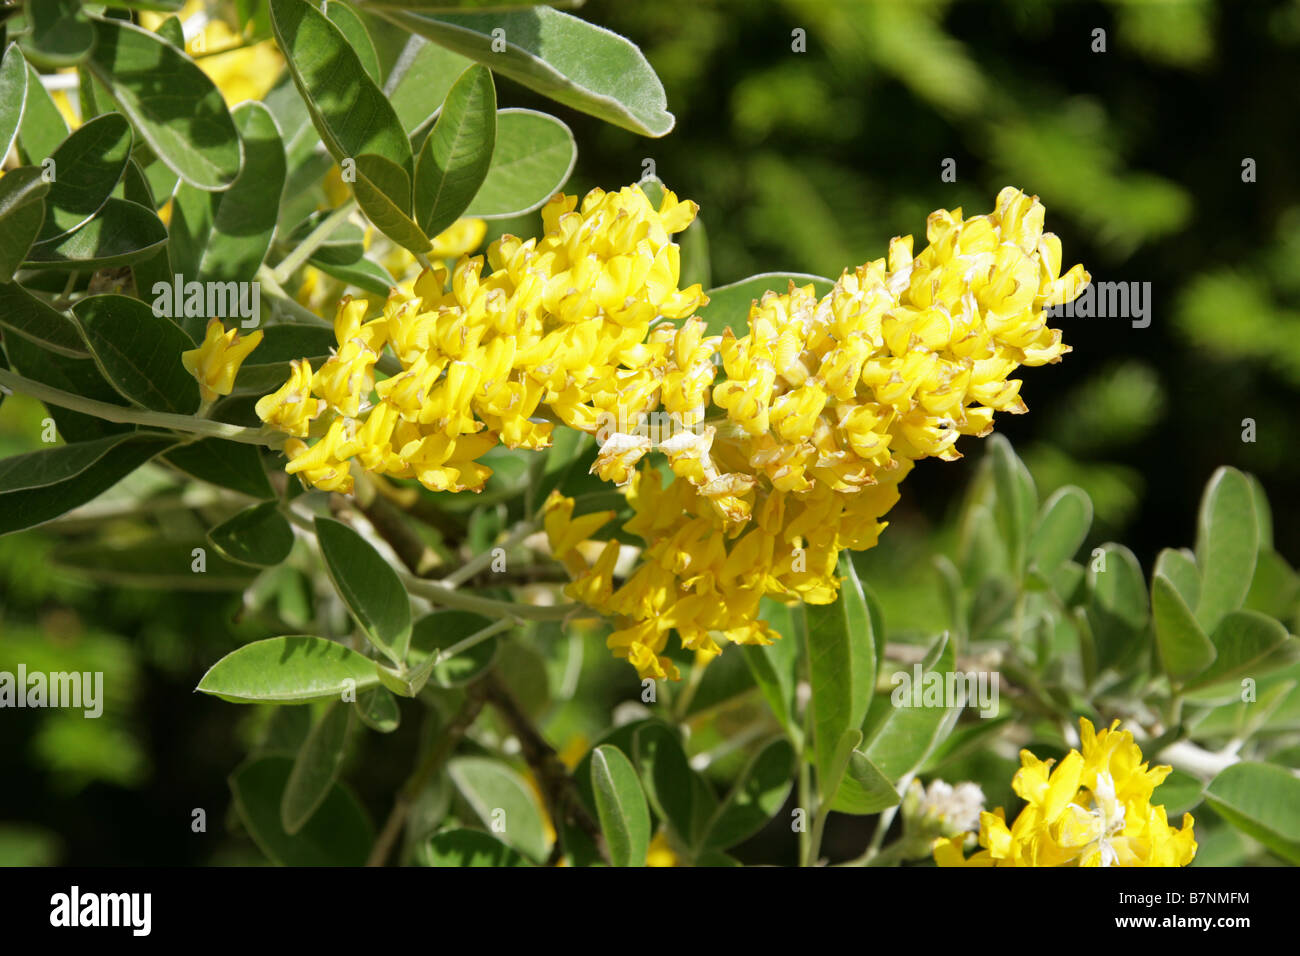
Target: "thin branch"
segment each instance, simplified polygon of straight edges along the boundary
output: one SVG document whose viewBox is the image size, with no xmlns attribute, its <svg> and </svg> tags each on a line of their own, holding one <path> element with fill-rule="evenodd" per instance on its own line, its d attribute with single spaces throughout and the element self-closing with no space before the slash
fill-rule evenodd
<svg viewBox="0 0 1300 956">
<path fill-rule="evenodd" d="M 608 853 L 599 826 L 582 803 L 575 781 L 553 747 L 546 741 L 519 704 L 512 691 L 493 667 L 481 679 L 487 699 L 504 720 L 520 743 L 521 755 L 532 770 L 543 795 L 551 818 L 557 825 L 562 822 L 583 832 L 593 843 L 603 858 L 608 860 Z"/>
<path fill-rule="evenodd" d="M 375 843 L 366 866 L 384 866 L 404 828 L 412 806 L 437 771 L 441 768 L 477 718 L 485 703 L 486 694 L 480 683 L 474 683 L 467 686 L 464 702 L 451 723 L 428 752 L 396 795 L 393 806 Z"/>
</svg>

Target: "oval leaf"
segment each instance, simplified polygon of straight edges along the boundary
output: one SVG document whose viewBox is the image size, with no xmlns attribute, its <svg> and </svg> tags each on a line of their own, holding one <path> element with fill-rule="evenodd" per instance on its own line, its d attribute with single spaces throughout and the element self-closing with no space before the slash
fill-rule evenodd
<svg viewBox="0 0 1300 956">
<path fill-rule="evenodd" d="M 174 443 L 172 438 L 145 432 L 132 432 L 114 435 L 93 441 L 55 447 L 0 460 L 0 535 L 36 526 L 59 516 L 93 499 Z"/>
<path fill-rule="evenodd" d="M 46 197 L 46 219 L 37 241 L 43 242 L 68 234 L 87 222 L 104 206 L 124 173 L 130 154 L 132 139 L 130 125 L 120 113 L 109 113 L 90 120 L 69 136 L 49 158 L 47 168 L 52 175 L 50 189 Z"/>
<path fill-rule="evenodd" d="M 603 745 L 593 750 L 590 767 L 592 788 L 598 817 L 613 865 L 623 867 L 645 865 L 651 834 L 651 821 L 646 799 L 632 764 L 619 749 L 610 745 Z"/>
<path fill-rule="evenodd" d="M 126 265 L 152 257 L 167 240 L 166 228 L 153 210 L 127 200 L 110 198 L 96 216 L 72 233 L 46 242 L 33 244 L 24 267 L 34 269 L 60 269 L 97 270 Z"/>
<path fill-rule="evenodd" d="M 515 771 L 495 760 L 477 757 L 461 757 L 448 762 L 448 774 L 468 803 L 484 824 L 499 832 L 505 842 L 531 859 L 539 862 L 545 859 L 549 849 L 541 811 L 530 787 Z"/>
<path fill-rule="evenodd" d="M 328 796 L 341 768 L 352 710 L 339 701 L 332 701 L 305 740 L 296 757 L 281 799 L 281 824 L 285 832 L 291 835 L 299 832 Z"/>
<path fill-rule="evenodd" d="M 0 283 L 8 283 L 20 266 L 25 261 L 45 219 L 45 200 L 51 185 L 42 178 L 41 170 L 35 167 L 21 167 L 8 172 L 0 181 Z"/>
<path fill-rule="evenodd" d="M 1205 797 L 1213 808 L 1237 829 L 1262 843 L 1284 860 L 1300 866 L 1300 781 L 1283 767 L 1259 763 L 1238 763 L 1220 772 L 1206 789 Z"/>
<path fill-rule="evenodd" d="M 1075 486 L 1064 486 L 1051 495 L 1043 505 L 1029 539 L 1028 557 L 1030 564 L 1042 572 L 1049 573 L 1074 556 L 1086 538 L 1093 519 L 1092 502 L 1086 492 Z"/>
<path fill-rule="evenodd" d="M 436 236 L 457 220 L 469 205 L 486 177 L 496 141 L 496 95 L 490 70 L 475 63 L 463 73 L 448 93 L 434 128 L 424 142 L 416 169 L 414 200 L 415 217 L 425 235 Z"/>
<path fill-rule="evenodd" d="M 795 767 L 795 754 L 790 744 L 785 739 L 776 739 L 764 746 L 744 769 L 707 828 L 703 846 L 726 849 L 740 843 L 763 827 L 784 803 L 792 786 Z"/>
<path fill-rule="evenodd" d="M 296 834 L 286 834 L 280 820 L 281 801 L 293 766 L 292 759 L 281 756 L 266 756 L 244 764 L 231 775 L 229 782 L 237 812 L 252 839 L 272 862 L 285 866 L 361 866 L 366 862 L 374 837 L 373 828 L 363 809 L 351 792 L 338 783 L 333 784 L 312 819 Z"/>
<path fill-rule="evenodd" d="M 547 114 L 525 109 L 507 109 L 498 111 L 496 141 L 486 178 L 466 210 L 464 215 L 487 219 L 512 217 L 533 211 L 546 203 L 569 179 L 577 160 L 577 150 L 572 133 L 563 122 Z"/>
<path fill-rule="evenodd" d="M 140 300 L 120 295 L 101 295 L 80 300 L 73 309 L 92 354 L 105 377 L 125 398 L 143 407 L 178 414 L 194 414 L 200 403 L 197 380 L 182 365 L 181 353 L 194 347 L 193 342 L 176 324 L 161 316 Z"/>
<path fill-rule="evenodd" d="M 639 49 L 626 38 L 572 16 L 544 6 L 527 10 L 481 14 L 427 14 L 381 8 L 382 15 L 406 28 L 458 53 L 489 65 L 495 72 L 508 77 L 552 99 L 633 132 L 655 137 L 663 136 L 672 130 L 675 118 L 666 109 L 666 96 L 661 82 Z M 504 31 L 505 51 L 493 49 L 497 29 Z"/>
<path fill-rule="evenodd" d="M 242 164 L 241 144 L 235 125 L 218 88 L 194 62 L 162 37 L 121 20 L 95 20 L 97 43 L 89 62 L 91 73 L 104 85 L 159 159 L 184 181 L 202 190 L 222 190 L 233 184 Z"/>
<path fill-rule="evenodd" d="M 409 598 L 397 574 L 378 552 L 355 530 L 334 519 L 318 517 L 315 523 L 317 536 L 327 569 L 337 591 L 371 642 L 394 663 L 400 664 L 405 660 L 412 630 Z"/>
<path fill-rule="evenodd" d="M 0 156 L 7 156 L 18 134 L 26 104 L 28 84 L 28 69 L 24 58 L 16 43 L 10 43 L 0 61 Z"/>
<path fill-rule="evenodd" d="M 1259 549 L 1259 534 L 1252 489 L 1248 477 L 1235 469 L 1225 467 L 1217 470 L 1207 485 L 1201 504 L 1195 553 L 1201 573 L 1201 593 L 1196 609 L 1197 618 L 1205 632 L 1212 632 L 1226 613 L 1240 608 L 1250 587 Z"/>
<path fill-rule="evenodd" d="M 1158 651 L 1166 673 L 1175 681 L 1182 682 L 1202 672 L 1214 662 L 1216 651 L 1214 645 L 1201 629 L 1194 615 L 1174 585 L 1167 577 L 1157 573 L 1153 576 L 1151 594 L 1152 612 Z"/>
<path fill-rule="evenodd" d="M 868 708 L 875 683 L 875 650 L 870 617 L 863 592 L 852 564 L 850 553 L 841 552 L 838 569 L 844 580 L 835 603 L 825 605 L 805 605 L 803 609 L 804 633 L 811 690 L 812 725 L 815 763 L 822 786 L 831 779 L 836 749 L 845 731 L 860 728 Z"/>
<path fill-rule="evenodd" d="M 209 540 L 226 557 L 242 563 L 263 567 L 277 565 L 288 556 L 292 548 L 294 537 L 292 529 L 276 502 L 268 501 L 241 512 L 209 531 Z"/>
<path fill-rule="evenodd" d="M 319 637 L 303 635 L 277 637 L 250 643 L 228 654 L 210 668 L 195 689 L 234 702 L 305 703 L 314 700 L 341 698 L 344 694 L 377 685 L 378 679 L 374 662 L 345 646 Z"/>
<path fill-rule="evenodd" d="M 409 141 L 391 104 L 366 72 L 341 29 L 304 0 L 271 0 L 272 24 L 278 44 L 288 60 L 290 71 L 326 148 L 338 162 L 365 154 L 376 154 L 399 166 L 410 180 L 414 162 Z M 388 196 L 405 212 L 409 211 L 410 194 Z"/>
</svg>

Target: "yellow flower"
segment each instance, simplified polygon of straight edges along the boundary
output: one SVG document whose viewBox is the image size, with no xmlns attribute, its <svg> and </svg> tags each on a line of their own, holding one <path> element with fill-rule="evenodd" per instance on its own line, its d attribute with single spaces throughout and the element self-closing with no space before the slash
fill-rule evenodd
<svg viewBox="0 0 1300 956">
<path fill-rule="evenodd" d="M 963 835 L 937 841 L 932 852 L 939 866 L 1128 866 L 1153 867 L 1184 866 L 1191 862 L 1197 849 L 1191 814 L 1184 814 L 1180 830 L 1169 825 L 1164 806 L 1151 804 L 1152 794 L 1172 769 L 1166 765 L 1149 768 L 1129 731 L 1120 731 L 1118 719 L 1098 734 L 1087 719 L 1080 718 L 1080 749 L 1071 751 L 1056 767 L 1026 751 L 1021 751 L 1022 766 L 1013 780 L 1013 789 L 1027 804 L 1008 828 L 1003 810 L 981 813 L 979 843 L 982 849 L 967 859 L 962 850 Z"/>
<path fill-rule="evenodd" d="M 681 864 L 678 856 L 669 843 L 665 831 L 661 829 L 652 840 L 647 851 L 646 863 L 647 867 L 675 867 Z"/>
<path fill-rule="evenodd" d="M 456 259 L 473 251 L 479 247 L 486 233 L 487 225 L 486 221 L 478 218 L 467 218 L 458 220 L 431 240 L 432 248 L 427 254 L 430 259 Z"/>
<path fill-rule="evenodd" d="M 1062 276 L 1060 240 L 1043 231 L 1044 211 L 1038 200 L 1008 186 L 986 216 L 939 209 L 927 219 L 927 247 L 914 256 L 911 236 L 892 240 L 886 256 L 844 273 L 825 296 L 810 285 L 768 292 L 752 304 L 745 334 L 705 335 L 707 324 L 692 314 L 708 301 L 698 285 L 680 289 L 680 253 L 671 236 L 690 225 L 698 208 L 667 191 L 656 209 L 638 185 L 615 192 L 553 197 L 542 210 L 543 237 L 525 240 L 505 234 L 479 256 L 461 255 L 449 272 L 441 265 L 394 289 L 378 318 L 365 322 L 368 304 L 343 300 L 335 323 L 339 348 L 311 380 L 311 391 L 347 426 L 347 436 L 300 473 L 338 487 L 341 461 L 396 478 L 415 478 L 432 490 L 481 490 L 492 470 L 475 460 L 494 446 L 546 449 L 556 422 L 595 435 L 599 450 L 591 471 L 622 488 L 634 513 L 623 529 L 645 541 L 635 568 L 624 577 L 613 545 L 591 565 L 575 547 L 609 519 L 607 514 L 572 519 L 572 501 L 548 502 L 546 520 L 553 550 L 573 577 L 567 593 L 612 618 L 608 646 L 646 678 L 677 677 L 665 645 L 674 631 L 685 649 L 715 655 L 725 642 L 763 644 L 778 636 L 759 616 L 760 601 L 830 603 L 838 594 L 840 552 L 873 548 L 915 460 L 958 458 L 958 436 L 989 434 L 995 412 L 1025 412 L 1016 369 L 1058 361 L 1067 350 L 1044 310 L 1076 296 L 1089 276 L 1079 265 Z M 258 410 L 267 423 L 304 434 L 304 421 L 273 400 Z M 402 369 L 376 382 L 380 351 L 389 347 Z M 483 236 L 465 223 L 460 248 L 467 253 Z M 657 469 L 654 455 L 665 457 L 669 480 Z"/>
<path fill-rule="evenodd" d="M 257 330 L 245 336 L 240 336 L 237 329 L 225 330 L 222 322 L 218 319 L 211 319 L 207 325 L 205 338 L 200 347 L 182 353 L 181 358 L 185 368 L 198 380 L 201 396 L 204 403 L 210 403 L 220 396 L 231 394 L 240 365 L 262 340 L 264 332 Z"/>
<path fill-rule="evenodd" d="M 264 422 L 294 437 L 303 438 L 307 436 L 310 424 L 326 408 L 326 402 L 311 395 L 312 370 L 309 362 L 304 359 L 292 361 L 290 379 L 277 391 L 260 399 L 255 406 L 256 413 Z"/>
<path fill-rule="evenodd" d="M 432 490 L 481 490 L 492 470 L 474 460 L 496 444 L 532 449 L 549 447 L 554 419 L 594 432 L 599 419 L 651 407 L 657 401 L 664 349 L 646 346 L 652 321 L 686 317 L 705 300 L 699 285 L 678 290 L 679 262 L 671 235 L 688 226 L 697 208 L 667 192 L 658 209 L 634 186 L 610 194 L 595 189 L 581 201 L 558 194 L 542 211 L 545 236 L 524 241 L 507 234 L 490 245 L 485 256 L 461 256 L 450 273 L 440 266 L 394 288 L 379 317 L 367 322 L 368 302 L 343 299 L 335 321 L 338 350 L 313 375 L 310 390 L 348 425 L 350 438 L 335 449 L 341 460 L 355 458 L 365 469 L 393 477 L 413 477 Z M 468 252 L 482 240 L 486 224 L 466 219 L 438 237 L 442 253 Z M 393 408 L 380 422 L 364 428 L 360 419 L 372 405 L 372 391 Z M 382 351 L 390 346 L 402 370 L 377 382 L 375 372 Z M 301 419 L 274 417 L 283 404 L 266 403 L 264 422 L 302 430 Z M 709 355 L 683 349 L 681 361 L 691 363 L 696 378 Z M 703 385 L 695 385 L 695 403 L 702 406 Z"/>
</svg>

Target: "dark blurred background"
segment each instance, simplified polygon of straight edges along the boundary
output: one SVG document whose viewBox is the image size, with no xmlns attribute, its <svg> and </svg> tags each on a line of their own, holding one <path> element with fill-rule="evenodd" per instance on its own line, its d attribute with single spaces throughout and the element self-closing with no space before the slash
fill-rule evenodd
<svg viewBox="0 0 1300 956">
<path fill-rule="evenodd" d="M 913 233 L 922 246 L 926 215 L 939 206 L 985 213 L 1007 183 L 1041 196 L 1069 264 L 1083 261 L 1097 281 L 1151 282 L 1153 301 L 1149 328 L 1119 318 L 1059 319 L 1073 352 L 1059 365 L 1026 371 L 1023 392 L 1031 414 L 996 421 L 1030 466 L 1043 497 L 1064 483 L 1081 484 L 1097 506 L 1096 541 L 1123 540 L 1148 568 L 1161 547 L 1192 545 L 1200 491 L 1216 466 L 1233 465 L 1258 475 L 1273 505 L 1277 548 L 1293 565 L 1300 562 L 1300 515 L 1289 507 L 1300 468 L 1293 446 L 1300 373 L 1300 195 L 1294 151 L 1300 140 L 1300 2 L 892 2 L 813 0 L 637 3 L 591 0 L 576 13 L 638 42 L 662 77 L 678 127 L 662 141 L 640 138 L 547 103 L 505 79 L 498 82 L 502 104 L 553 110 L 574 128 L 581 154 L 569 192 L 636 182 L 649 158 L 668 187 L 701 203 L 715 286 L 772 270 L 830 275 L 884 254 L 890 236 Z M 111 587 L 71 581 L 42 560 L 47 541 L 38 532 L 0 539 L 0 656 L 39 669 L 111 669 L 119 702 L 97 722 L 60 712 L 6 712 L 0 724 L 0 862 L 192 863 L 260 860 L 249 842 L 225 836 L 226 778 L 257 729 L 259 713 L 190 693 L 205 667 L 234 646 L 266 634 L 252 623 L 235 624 L 239 596 Z M 891 627 L 929 627 L 930 549 L 973 474 L 980 443 L 963 439 L 964 461 L 917 466 L 871 563 Z M 350 775 L 375 813 L 404 775 L 416 727 L 386 738 L 371 735 L 365 773 Z M 0 411 L 0 451 L 11 454 L 31 431 L 33 409 L 10 401 Z M 601 700 L 591 689 L 593 712 L 630 697 L 625 674 L 616 671 Z M 208 808 L 208 834 L 190 833 L 190 811 Z M 940 179 L 944 159 L 956 160 L 956 182 Z M 1256 422 L 1255 442 L 1242 441 L 1243 418 Z M 1246 158 L 1255 160 L 1257 182 L 1242 182 Z M 792 51 L 795 30 L 805 31 L 806 52 Z M 1105 52 L 1093 52 L 1096 29 L 1105 30 Z"/>
</svg>

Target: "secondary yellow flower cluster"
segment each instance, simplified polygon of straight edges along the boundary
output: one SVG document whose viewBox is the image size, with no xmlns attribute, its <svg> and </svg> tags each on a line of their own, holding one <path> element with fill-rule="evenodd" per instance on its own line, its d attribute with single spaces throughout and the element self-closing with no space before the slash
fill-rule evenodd
<svg viewBox="0 0 1300 956">
<path fill-rule="evenodd" d="M 365 322 L 366 303 L 344 298 L 335 317 L 337 350 L 316 372 L 300 361 L 284 388 L 258 402 L 259 417 L 294 437 L 284 447 L 291 460 L 286 470 L 325 490 L 348 491 L 352 486 L 351 464 L 395 478 L 412 478 L 437 491 L 481 490 L 492 470 L 475 460 L 495 444 L 534 449 L 548 447 L 554 419 L 591 432 L 599 420 L 630 409 L 639 414 L 658 394 L 657 351 L 645 343 L 653 320 L 686 317 L 705 300 L 699 285 L 679 291 L 679 251 L 669 237 L 691 223 L 698 207 L 667 192 L 658 210 L 635 185 L 613 194 L 594 189 L 582 202 L 559 194 L 543 209 L 544 238 L 525 241 L 506 235 L 490 245 L 485 258 L 463 256 L 449 275 L 441 266 L 423 272 L 410 289 L 395 289 L 378 317 Z M 385 346 L 397 357 L 402 371 L 377 381 L 373 371 Z M 310 447 L 304 441 L 321 415 L 330 419 L 322 437 Z"/>
<path fill-rule="evenodd" d="M 621 585 L 613 580 L 619 547 L 613 542 L 568 588 L 569 595 L 612 616 L 617 624 L 608 645 L 646 677 L 677 677 L 663 650 L 674 629 L 686 648 L 717 653 L 719 638 L 735 643 L 768 643 L 775 635 L 757 613 L 762 597 L 816 604 L 835 600 L 839 551 L 872 548 L 913 461 L 926 457 L 955 458 L 958 434 L 988 434 L 994 411 L 1024 412 L 1019 381 L 1008 377 L 1018 366 L 1056 362 L 1066 350 L 1059 331 L 1047 327 L 1044 308 L 1071 300 L 1089 280 L 1081 265 L 1062 276 L 1060 240 L 1043 232 L 1044 209 L 1037 199 L 1007 187 L 990 215 L 962 218 L 961 210 L 935 212 L 928 221 L 929 246 L 914 258 L 911 237 L 893 240 L 888 257 L 845 272 L 831 291 L 818 300 L 812 286 L 768 293 L 751 308 L 746 336 L 705 337 L 701 319 L 652 329 L 649 344 L 664 353 L 654 426 L 646 429 L 644 416 L 625 414 L 618 428 L 600 428 L 601 448 L 593 472 L 626 487 L 636 516 L 623 527 L 646 541 L 640 565 Z M 658 472 L 639 463 L 651 449 L 664 453 L 675 479 L 665 487 Z M 553 548 L 565 537 L 566 503 L 556 500 L 549 509 Z M 715 384 L 719 355 L 726 380 Z M 582 561 L 571 549 L 563 560 Z"/>
<path fill-rule="evenodd" d="M 981 813 L 979 843 L 982 849 L 966 859 L 963 850 L 964 835 L 937 840 L 932 853 L 939 866 L 1184 866 L 1191 862 L 1197 849 L 1191 814 L 1184 814 L 1181 830 L 1169 825 L 1164 806 L 1151 804 L 1153 792 L 1171 772 L 1170 766 L 1148 767 L 1130 732 L 1118 730 L 1119 720 L 1097 734 L 1088 719 L 1080 719 L 1080 750 L 1073 750 L 1052 770 L 1053 761 L 1040 761 L 1027 750 L 1021 752 L 1022 766 L 1013 779 L 1013 789 L 1027 804 L 1009 828 L 1003 810 Z"/>
</svg>

